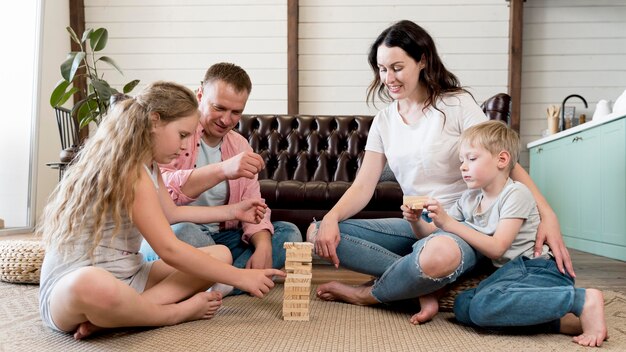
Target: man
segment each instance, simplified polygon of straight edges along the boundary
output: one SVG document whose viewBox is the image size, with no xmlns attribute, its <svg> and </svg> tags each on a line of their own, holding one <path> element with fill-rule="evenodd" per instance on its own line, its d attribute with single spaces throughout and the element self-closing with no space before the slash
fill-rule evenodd
<svg viewBox="0 0 626 352">
<path fill-rule="evenodd" d="M 212 206 L 236 203 L 244 199 L 261 197 L 257 173 L 264 168 L 264 162 L 260 155 L 253 152 L 246 139 L 236 132 L 232 130 L 239 122 L 251 90 L 251 82 L 247 73 L 239 66 L 228 63 L 218 63 L 208 69 L 197 93 L 200 113 L 200 122 L 195 135 L 187 149 L 182 151 L 180 156 L 168 165 L 160 165 L 165 183 L 174 201 L 178 204 L 186 204 Z M 201 247 L 216 244 L 222 244 L 230 248 L 233 258 L 233 266 L 241 268 L 283 268 L 285 260 L 284 242 L 298 242 L 303 239 L 296 225 L 286 222 L 270 222 L 270 212 L 268 208 L 263 219 L 257 224 L 228 221 L 224 223 L 198 224 L 185 222 L 172 225 L 172 229 L 178 238 L 196 247 Z M 148 261 L 159 258 L 144 240 L 141 251 Z"/>
</svg>

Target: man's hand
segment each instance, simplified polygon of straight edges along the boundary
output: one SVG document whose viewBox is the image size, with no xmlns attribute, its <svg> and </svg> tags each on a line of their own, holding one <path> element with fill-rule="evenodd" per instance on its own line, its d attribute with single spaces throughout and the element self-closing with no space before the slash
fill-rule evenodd
<svg viewBox="0 0 626 352">
<path fill-rule="evenodd" d="M 564 243 L 562 238 L 559 224 L 555 214 L 552 212 L 549 214 L 541 214 L 541 221 L 538 227 L 535 243 L 534 253 L 535 257 L 541 255 L 543 245 L 547 244 L 554 255 L 557 266 L 561 273 L 565 273 L 565 269 L 572 277 L 576 277 L 571 259 L 568 251 Z"/>
<path fill-rule="evenodd" d="M 253 152 L 242 152 L 231 158 L 226 160 L 221 163 L 223 173 L 227 179 L 231 180 L 243 177 L 251 179 L 265 167 L 264 161 L 260 155 Z"/>
<path fill-rule="evenodd" d="M 246 269 L 267 269 L 272 268 L 273 262 L 272 256 L 272 252 L 271 235 L 269 231 L 265 230 L 253 234 L 250 240 L 252 244 L 255 248 L 252 255 L 246 264 Z"/>
<path fill-rule="evenodd" d="M 265 215 L 267 207 L 263 199 L 259 198 L 255 199 L 245 199 L 238 203 L 227 205 L 231 208 L 232 214 L 231 218 L 244 222 L 259 224 Z"/>
</svg>

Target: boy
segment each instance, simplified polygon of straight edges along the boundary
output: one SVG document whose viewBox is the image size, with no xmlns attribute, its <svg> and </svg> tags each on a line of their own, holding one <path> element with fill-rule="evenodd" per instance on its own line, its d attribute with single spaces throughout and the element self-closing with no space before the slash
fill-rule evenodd
<svg viewBox="0 0 626 352">
<path fill-rule="evenodd" d="M 604 316 L 604 302 L 602 292 L 595 289 L 575 288 L 573 277 L 560 273 L 547 246 L 545 246 L 541 255 L 533 258 L 533 248 L 538 225 L 540 221 L 538 211 L 530 190 L 521 183 L 510 180 L 509 175 L 519 153 L 519 139 L 516 133 L 498 121 L 489 121 L 474 126 L 466 130 L 461 137 L 460 154 L 462 176 L 469 188 L 446 213 L 437 200 L 429 199 L 424 206 L 434 223 L 428 223 L 420 219 L 422 210 L 411 210 L 403 206 L 403 214 L 419 237 L 437 230 L 456 234 L 481 253 L 491 259 L 494 265 L 499 269 L 473 289 L 460 293 L 455 300 L 454 312 L 458 321 L 467 325 L 485 328 L 529 327 L 536 329 L 576 335 L 572 341 L 584 346 L 600 346 L 607 337 L 607 330 Z M 438 304 L 435 295 L 420 297 L 421 309 L 437 313 Z M 411 318 L 413 324 L 423 320 L 416 315 Z"/>
</svg>

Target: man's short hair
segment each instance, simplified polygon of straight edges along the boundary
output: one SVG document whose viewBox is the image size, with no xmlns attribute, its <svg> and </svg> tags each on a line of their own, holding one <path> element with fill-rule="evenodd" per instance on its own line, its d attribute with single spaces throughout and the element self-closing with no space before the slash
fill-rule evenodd
<svg viewBox="0 0 626 352">
<path fill-rule="evenodd" d="M 252 84 L 249 76 L 245 70 L 239 66 L 229 63 L 222 62 L 212 65 L 206 72 L 202 82 L 202 86 L 208 83 L 212 83 L 220 80 L 225 82 L 234 87 L 237 92 L 245 91 L 249 94 L 251 92 Z"/>
</svg>

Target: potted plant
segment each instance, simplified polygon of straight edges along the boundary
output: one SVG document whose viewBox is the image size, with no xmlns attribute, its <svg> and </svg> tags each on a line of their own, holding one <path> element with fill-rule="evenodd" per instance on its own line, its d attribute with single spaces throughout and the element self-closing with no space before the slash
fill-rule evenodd
<svg viewBox="0 0 626 352">
<path fill-rule="evenodd" d="M 66 27 L 71 39 L 80 46 L 80 51 L 71 51 L 60 67 L 62 78 L 57 84 L 50 97 L 50 103 L 52 107 L 60 107 L 75 93 L 81 91 L 82 99 L 75 103 L 71 110 L 71 114 L 79 123 L 81 129 L 93 121 L 98 126 L 109 109 L 111 96 L 120 92 L 114 88 L 105 80 L 104 75 L 98 71 L 98 63 L 106 63 L 122 74 L 120 67 L 109 56 L 96 56 L 96 53 L 104 49 L 108 40 L 108 32 L 105 28 L 89 29 L 85 30 L 80 39 L 71 27 Z M 132 80 L 124 86 L 122 92 L 126 94 L 132 91 L 138 84 L 140 80 Z M 86 78 L 86 83 L 82 86 L 74 84 L 74 79 L 82 79 Z"/>
</svg>

